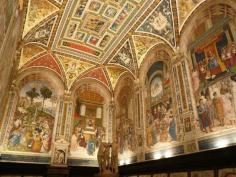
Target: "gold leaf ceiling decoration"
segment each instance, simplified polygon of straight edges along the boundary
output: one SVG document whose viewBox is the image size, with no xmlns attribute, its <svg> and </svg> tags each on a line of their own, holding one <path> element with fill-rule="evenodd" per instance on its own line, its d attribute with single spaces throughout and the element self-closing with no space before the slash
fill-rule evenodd
<svg viewBox="0 0 236 177">
<path fill-rule="evenodd" d="M 141 64 L 146 55 L 150 48 L 157 44 L 161 42 L 161 40 L 157 38 L 153 37 L 144 36 L 138 35 L 134 35 L 132 36 L 135 47 L 135 52 L 137 59 L 138 66 L 139 68 Z"/>
<path fill-rule="evenodd" d="M 22 48 L 20 60 L 19 67 L 20 68 L 29 61 L 33 58 L 37 56 L 46 51 L 45 49 L 41 47 L 36 44 L 29 44 L 27 45 L 26 45 Z"/>
<path fill-rule="evenodd" d="M 126 70 L 121 68 L 112 66 L 107 66 L 109 67 L 106 67 L 107 72 L 110 79 L 111 85 L 113 90 L 114 90 L 118 81 L 120 77 Z"/>
<path fill-rule="evenodd" d="M 131 47 L 130 42 L 128 39 L 126 42 L 124 42 L 123 46 L 119 49 L 117 53 L 109 63 L 119 65 L 125 67 L 131 71 L 132 72 L 134 72 L 134 60 Z"/>
<path fill-rule="evenodd" d="M 83 0 L 28 0 L 26 11 L 24 28 L 22 36 L 24 45 L 22 49 L 19 67 L 20 67 L 46 50 L 53 55 L 57 56 L 64 70 L 66 81 L 69 88 L 80 75 L 95 66 L 101 66 L 105 67 L 112 87 L 114 89 L 119 78 L 125 71 L 129 70 L 133 75 L 137 74 L 136 69 L 138 70 L 147 53 L 153 46 L 162 42 L 167 43 L 175 48 L 175 32 L 180 30 L 173 24 L 178 24 L 182 25 L 194 8 L 200 4 L 204 0 L 197 0 L 190 4 L 182 0 L 176 0 L 177 8 L 172 6 L 172 0 Z M 172 16 L 174 14 L 179 14 L 178 18 Z M 41 46 L 45 46 L 44 50 Z"/>
<path fill-rule="evenodd" d="M 181 29 L 184 23 L 184 22 L 194 9 L 195 8 L 202 2 L 205 0 L 194 0 L 190 1 L 182 0 L 177 0 L 177 4 L 178 8 L 179 19 L 180 29 Z"/>
<path fill-rule="evenodd" d="M 84 59 L 92 61 L 100 64 L 104 62 L 104 57 L 109 50 L 115 42 L 121 38 L 120 36 L 128 32 L 128 31 L 135 22 L 136 21 L 131 20 L 141 15 L 143 11 L 147 7 L 149 7 L 154 0 L 118 0 L 114 1 L 110 0 L 103 1 L 105 0 L 68 0 L 65 10 L 62 16 L 62 20 L 58 28 L 56 36 L 52 48 L 56 51 L 63 52 L 69 54 L 78 56 Z"/>
<path fill-rule="evenodd" d="M 55 12 L 59 10 L 60 9 L 47 0 L 29 0 L 28 5 L 27 13 L 22 38 L 33 28 L 42 21 L 42 20 L 51 15 Z"/>
<path fill-rule="evenodd" d="M 59 60 L 64 70 L 65 75 L 67 80 L 67 84 L 68 88 L 70 88 L 75 80 L 84 72 L 94 66 L 95 65 L 85 62 L 69 57 L 61 55 L 56 55 L 56 56 Z"/>
</svg>

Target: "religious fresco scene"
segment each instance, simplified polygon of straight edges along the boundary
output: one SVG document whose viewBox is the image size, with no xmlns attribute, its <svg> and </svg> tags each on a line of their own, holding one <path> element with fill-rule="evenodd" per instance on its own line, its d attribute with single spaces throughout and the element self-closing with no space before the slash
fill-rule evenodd
<svg viewBox="0 0 236 177">
<path fill-rule="evenodd" d="M 19 99 L 16 108 L 13 119 L 8 127 L 9 131 L 9 134 L 6 141 L 7 145 L 7 150 L 12 151 L 37 152 L 35 153 L 47 153 L 50 151 L 53 131 L 55 119 L 57 102 L 57 96 L 54 90 L 46 83 L 39 81 L 32 81 L 21 88 L 19 95 Z"/>
<path fill-rule="evenodd" d="M 98 166 L 96 161 L 99 147 L 103 142 L 110 143 L 117 143 L 119 165 L 123 165 L 209 150 L 234 145 L 236 133 L 236 22 L 236 2 L 229 0 L 223 2 L 208 0 L 94 0 L 18 0 L 15 7 L 13 1 L 0 0 L 0 49 L 0 124 L 1 128 L 0 135 L 0 161 L 52 164 L 55 160 L 57 165 L 88 166 Z M 20 17 L 19 30 L 8 34 L 6 30 L 11 29 L 11 17 L 13 13 L 13 23 Z M 207 176 L 208 173 L 196 172 L 190 176 Z M 6 55 L 6 49 L 15 48 L 11 56 Z M 185 177 L 186 173 L 168 175 Z M 15 37 L 16 33 L 20 35 L 19 39 L 9 40 Z M 33 78 L 29 82 L 26 78 Z M 3 81 L 6 86 L 3 90 Z M 221 139 L 224 143 L 219 145 Z"/>
<path fill-rule="evenodd" d="M 132 156 L 135 154 L 135 150 L 137 146 L 137 140 L 135 137 L 135 130 L 134 117 L 134 113 L 132 113 L 132 107 L 133 105 L 131 91 L 132 93 L 132 85 L 124 84 L 124 85 L 119 91 L 119 97 L 118 104 L 116 112 L 117 117 L 116 118 L 116 140 L 118 144 L 118 152 L 120 155 L 120 157 L 124 157 Z M 129 80 L 125 82 L 129 83 L 133 81 Z"/>
<path fill-rule="evenodd" d="M 171 87 L 171 82 L 170 77 L 168 73 L 168 67 L 166 63 L 162 61 L 158 61 L 152 65 L 150 69 L 147 74 L 147 79 L 146 83 L 147 87 L 146 94 L 147 94 L 145 100 L 147 100 L 146 104 L 147 105 L 145 124 L 146 122 L 146 134 L 147 146 L 150 148 L 155 148 L 162 145 L 172 143 L 177 141 L 177 134 L 176 136 L 177 130 L 176 119 L 175 115 L 173 111 L 173 101 Z"/>
<path fill-rule="evenodd" d="M 235 130 L 236 111 L 235 102 L 236 95 L 235 94 L 235 84 L 236 60 L 234 38 L 228 34 L 232 34 L 230 27 L 229 27 L 226 22 L 219 28 L 220 32 L 212 33 L 208 34 L 207 38 L 206 38 L 201 41 L 197 41 L 192 47 L 192 61 L 193 69 L 192 76 L 194 92 L 197 104 L 198 120 L 196 121 L 196 125 L 200 130 L 199 134 L 216 133 L 227 131 L 230 129 Z M 197 30 L 202 30 L 206 29 L 207 24 L 202 23 L 201 26 L 197 27 Z M 213 19 L 213 22 L 217 19 Z M 204 35 L 205 33 L 201 34 Z"/>
<path fill-rule="evenodd" d="M 74 157 L 78 157 L 82 156 L 86 158 L 91 158 L 95 159 L 97 154 L 98 149 L 100 145 L 100 143 L 106 140 L 106 129 L 104 126 L 104 98 L 99 94 L 89 89 L 88 85 L 87 88 L 83 88 L 78 91 L 78 96 L 75 101 L 75 110 L 73 118 L 73 133 L 71 137 L 70 155 Z"/>
</svg>

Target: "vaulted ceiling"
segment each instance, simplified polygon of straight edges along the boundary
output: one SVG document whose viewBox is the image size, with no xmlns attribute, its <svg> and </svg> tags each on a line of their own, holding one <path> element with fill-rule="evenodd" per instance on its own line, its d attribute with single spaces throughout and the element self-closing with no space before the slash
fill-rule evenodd
<svg viewBox="0 0 236 177">
<path fill-rule="evenodd" d="M 109 0 L 25 0 L 24 5 L 25 18 L 22 33 L 22 46 L 20 58 L 19 69 L 22 70 L 33 67 L 45 67 L 54 71 L 61 77 L 69 89 L 75 81 L 81 78 L 92 78 L 98 80 L 105 85 L 111 90 L 114 90 L 117 82 L 121 75 L 128 72 L 134 76 L 136 76 L 144 58 L 147 53 L 151 48 L 159 43 L 165 43 L 175 49 L 178 42 L 179 33 L 186 19 L 191 13 L 203 0 Z"/>
</svg>

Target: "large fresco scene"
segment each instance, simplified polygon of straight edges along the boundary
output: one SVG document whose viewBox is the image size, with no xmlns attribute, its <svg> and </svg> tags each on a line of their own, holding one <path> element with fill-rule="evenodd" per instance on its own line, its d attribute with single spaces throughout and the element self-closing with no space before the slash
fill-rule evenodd
<svg viewBox="0 0 236 177">
<path fill-rule="evenodd" d="M 147 102 L 148 107 L 146 113 L 146 121 L 145 119 L 146 127 L 146 133 L 147 147 L 152 148 L 150 149 L 155 149 L 159 147 L 169 145 L 172 143 L 177 141 L 177 136 L 176 119 L 175 115 L 173 111 L 173 102 L 171 88 L 171 81 L 168 72 L 168 68 L 166 64 L 162 61 L 158 61 L 152 65 L 147 74 L 147 96 L 148 104 Z"/>
<path fill-rule="evenodd" d="M 119 165 L 198 152 L 218 148 L 218 140 L 225 140 L 223 147 L 235 145 L 236 123 L 236 41 L 235 25 L 236 3 L 231 0 L 221 1 L 203 0 L 67 0 L 32 0 L 24 1 L 8 0 L 0 0 L 0 71 L 5 74 L 0 75 L 0 95 L 1 99 L 0 110 L 0 152 L 1 156 L 0 161 L 11 161 L 48 164 L 56 162 L 60 166 L 97 166 L 97 155 L 102 142 L 117 143 L 117 151 L 119 158 Z M 10 26 L 12 15 L 14 25 L 23 28 L 13 30 L 9 37 L 9 41 L 4 39 Z M 23 6 L 14 11 L 14 4 Z"/>
<path fill-rule="evenodd" d="M 15 111 L 13 120 L 9 127 L 10 131 L 9 136 L 7 139 L 7 150 L 14 151 L 30 152 L 39 153 L 46 153 L 50 152 L 51 148 L 51 142 L 52 138 L 55 119 L 57 102 L 57 96 L 53 89 L 47 84 L 40 81 L 34 81 L 25 85 L 21 90 L 19 94 L 19 100 Z"/>
<path fill-rule="evenodd" d="M 120 81 L 121 86 L 117 91 L 118 95 L 117 102 L 118 104 L 115 110 L 116 111 L 115 116 L 116 114 L 116 130 L 115 128 L 116 138 L 113 140 L 117 143 L 118 147 L 118 151 L 119 157 L 120 159 L 124 159 L 130 157 L 135 156 L 136 151 L 138 146 L 138 141 L 137 137 L 135 133 L 135 123 L 134 102 L 132 102 L 132 96 L 133 98 L 132 91 L 133 83 L 131 79 L 127 78 Z"/>
<path fill-rule="evenodd" d="M 103 105 L 101 104 L 96 104 L 96 102 L 103 102 L 103 98 L 98 94 L 94 92 L 90 91 L 85 91 L 76 99 L 76 103 L 74 116 L 73 123 L 73 132 L 71 138 L 70 155 L 73 157 L 79 157 L 83 156 L 85 158 L 92 159 L 96 158 L 96 157 L 100 143 L 106 139 L 106 130 L 103 124 L 104 115 Z"/>
<path fill-rule="evenodd" d="M 192 77 L 193 79 L 193 88 L 194 88 L 197 105 L 198 119 L 196 122 L 196 125 L 200 131 L 199 134 L 204 135 L 208 133 L 213 134 L 217 132 L 220 133 L 228 130 L 229 129 L 235 129 L 236 112 L 235 101 L 236 96 L 235 93 L 235 84 L 236 62 L 236 55 L 235 50 L 236 48 L 232 38 L 227 34 L 231 33 L 230 28 L 225 28 L 220 32 L 213 34 L 200 43 L 194 47 L 192 55 L 193 69 Z"/>
</svg>

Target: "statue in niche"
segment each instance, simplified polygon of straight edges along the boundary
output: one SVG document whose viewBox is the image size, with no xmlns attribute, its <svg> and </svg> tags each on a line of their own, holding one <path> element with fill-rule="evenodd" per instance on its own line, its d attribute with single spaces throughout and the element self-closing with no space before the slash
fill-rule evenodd
<svg viewBox="0 0 236 177">
<path fill-rule="evenodd" d="M 111 177 L 113 176 L 117 176 L 118 170 L 118 147 L 116 143 L 111 143 L 101 142 L 99 148 L 97 156 L 100 172 L 101 173 L 97 176 L 107 176 Z"/>
</svg>

